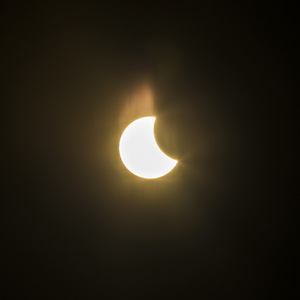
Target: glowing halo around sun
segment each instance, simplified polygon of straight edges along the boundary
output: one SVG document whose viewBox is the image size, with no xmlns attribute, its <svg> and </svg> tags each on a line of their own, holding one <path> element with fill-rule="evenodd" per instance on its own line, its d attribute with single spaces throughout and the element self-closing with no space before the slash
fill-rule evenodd
<svg viewBox="0 0 300 300">
<path fill-rule="evenodd" d="M 153 179 L 161 177 L 169 173 L 176 165 L 178 161 L 171 158 L 162 152 L 156 142 L 154 134 L 154 129 L 155 117 L 143 117 L 129 124 L 122 134 L 119 145 L 119 150 L 122 161 L 128 170 L 135 175 L 147 179 Z"/>
</svg>

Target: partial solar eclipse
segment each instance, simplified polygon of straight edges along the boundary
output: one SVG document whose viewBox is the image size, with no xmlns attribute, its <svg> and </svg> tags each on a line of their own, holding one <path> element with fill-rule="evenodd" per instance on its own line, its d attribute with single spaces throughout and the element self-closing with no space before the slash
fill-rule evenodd
<svg viewBox="0 0 300 300">
<path fill-rule="evenodd" d="M 135 175 L 147 179 L 153 179 L 161 177 L 169 173 L 176 165 L 178 161 L 171 158 L 162 152 L 156 142 L 154 134 L 154 129 L 155 117 L 143 117 L 132 122 L 124 131 L 121 137 L 119 145 L 119 150 L 122 161 L 128 170 Z"/>
</svg>

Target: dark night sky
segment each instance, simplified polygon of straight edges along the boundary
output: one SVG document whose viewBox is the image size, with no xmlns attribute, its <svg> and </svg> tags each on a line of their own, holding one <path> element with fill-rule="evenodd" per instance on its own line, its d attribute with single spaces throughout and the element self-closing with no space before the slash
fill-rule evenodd
<svg viewBox="0 0 300 300">
<path fill-rule="evenodd" d="M 5 177 L 1 213 L 2 244 L 1 267 L 7 281 L 3 285 L 14 299 L 36 298 L 67 299 L 121 299 L 171 299 L 183 292 L 181 299 L 265 299 L 286 287 L 284 278 L 290 280 L 296 271 L 296 220 L 297 214 L 293 182 L 296 111 L 293 102 L 297 99 L 296 80 L 296 19 L 293 14 L 293 7 L 283 4 L 277 6 L 270 1 L 248 2 L 199 2 L 196 7 L 184 2 L 163 1 L 157 4 L 151 1 L 112 3 L 85 1 L 80 4 L 63 2 L 43 1 L 39 4 L 10 4 L 2 10 L 2 100 L 1 117 L 5 124 L 2 142 L 2 167 Z M 162 149 L 180 162 L 174 171 L 160 180 L 141 180 L 126 171 L 119 158 L 118 147 L 120 135 L 129 121 L 121 118 L 128 104 L 145 86 L 152 92 L 154 109 L 157 116 L 155 129 L 158 142 Z M 130 106 L 132 117 L 143 116 L 144 112 Z"/>
</svg>

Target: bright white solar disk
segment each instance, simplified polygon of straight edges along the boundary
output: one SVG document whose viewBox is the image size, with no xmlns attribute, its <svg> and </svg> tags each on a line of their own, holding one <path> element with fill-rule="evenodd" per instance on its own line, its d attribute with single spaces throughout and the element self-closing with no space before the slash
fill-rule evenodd
<svg viewBox="0 0 300 300">
<path fill-rule="evenodd" d="M 162 152 L 156 142 L 154 134 L 154 129 L 155 117 L 143 117 L 132 122 L 124 131 L 120 139 L 119 150 L 122 161 L 128 170 L 137 176 L 148 179 L 153 179 L 161 177 L 169 173 L 176 165 L 178 161 L 171 158 Z"/>
</svg>

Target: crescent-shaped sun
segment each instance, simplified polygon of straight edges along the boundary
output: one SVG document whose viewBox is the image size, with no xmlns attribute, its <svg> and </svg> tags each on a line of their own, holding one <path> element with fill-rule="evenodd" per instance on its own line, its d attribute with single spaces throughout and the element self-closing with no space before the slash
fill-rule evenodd
<svg viewBox="0 0 300 300">
<path fill-rule="evenodd" d="M 124 131 L 120 139 L 119 148 L 121 159 L 124 164 L 129 171 L 137 176 L 147 179 L 153 179 L 161 177 L 170 172 L 176 165 L 178 161 L 171 158 L 162 152 L 156 142 L 154 134 L 154 129 L 155 117 L 143 117 L 132 122 Z"/>
</svg>

